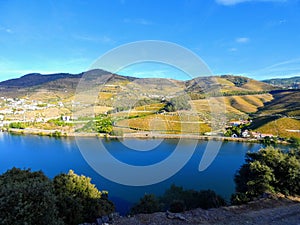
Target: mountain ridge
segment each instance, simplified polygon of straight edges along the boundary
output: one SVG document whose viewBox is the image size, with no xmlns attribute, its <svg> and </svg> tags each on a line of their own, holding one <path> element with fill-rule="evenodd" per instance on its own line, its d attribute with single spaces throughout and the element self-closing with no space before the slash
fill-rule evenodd
<svg viewBox="0 0 300 225">
<path fill-rule="evenodd" d="M 274 78 L 270 79 L 262 80 L 263 82 L 276 86 L 286 88 L 290 88 L 299 89 L 300 87 L 300 76 L 293 76 L 295 77 L 283 78 Z"/>
<path fill-rule="evenodd" d="M 100 69 L 96 69 L 76 74 L 66 73 L 58 73 L 48 74 L 34 73 L 26 74 L 18 78 L 10 79 L 0 82 L 0 89 L 15 88 L 21 89 L 24 88 L 32 88 L 46 84 L 52 82 L 59 80 L 63 82 L 64 80 L 71 79 L 81 79 L 87 73 L 89 77 L 93 76 L 109 75 L 113 75 L 118 78 L 122 79 L 126 79 L 129 81 L 138 80 L 142 80 L 148 83 L 162 82 L 171 80 L 175 83 L 180 84 L 184 84 L 187 91 L 194 91 L 193 85 L 207 87 L 213 84 L 218 84 L 222 87 L 228 85 L 232 88 L 233 86 L 238 90 L 247 89 L 252 90 L 244 85 L 250 82 L 255 82 L 260 84 L 260 86 L 264 86 L 260 90 L 264 88 L 268 89 L 272 89 L 271 85 L 269 86 L 261 82 L 247 77 L 234 75 L 206 76 L 194 78 L 186 81 L 177 80 L 173 79 L 161 78 L 141 78 L 130 76 L 125 76 L 116 74 Z M 227 81 L 220 82 L 219 83 L 220 79 L 226 79 Z"/>
</svg>

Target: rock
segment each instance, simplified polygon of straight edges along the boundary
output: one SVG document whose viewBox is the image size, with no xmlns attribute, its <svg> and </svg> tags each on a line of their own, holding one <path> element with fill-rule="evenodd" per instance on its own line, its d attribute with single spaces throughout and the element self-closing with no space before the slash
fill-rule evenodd
<svg viewBox="0 0 300 225">
<path fill-rule="evenodd" d="M 108 223 L 110 219 L 109 218 L 108 216 L 102 216 L 102 223 Z"/>
<path fill-rule="evenodd" d="M 113 220 L 120 217 L 120 214 L 118 212 L 114 212 L 114 213 L 109 214 L 109 216 L 108 216 L 110 220 Z"/>
<path fill-rule="evenodd" d="M 102 218 L 97 218 L 96 221 L 97 221 L 97 225 L 102 225 Z"/>
<path fill-rule="evenodd" d="M 166 214 L 167 218 L 170 219 L 178 219 L 183 221 L 187 221 L 187 219 L 180 213 L 174 213 L 167 211 Z"/>
</svg>

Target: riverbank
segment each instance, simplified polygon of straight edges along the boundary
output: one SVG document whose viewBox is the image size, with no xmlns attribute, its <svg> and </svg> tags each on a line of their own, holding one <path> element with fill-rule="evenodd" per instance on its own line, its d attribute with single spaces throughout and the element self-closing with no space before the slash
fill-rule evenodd
<svg viewBox="0 0 300 225">
<path fill-rule="evenodd" d="M 133 138 L 142 139 L 184 139 L 201 140 L 210 141 L 210 140 L 226 142 L 239 142 L 256 143 L 260 143 L 260 139 L 250 138 L 229 137 L 221 136 L 209 136 L 205 135 L 183 134 L 167 134 L 150 132 L 146 132 L 126 133 L 121 136 L 119 135 L 113 135 L 97 133 L 70 132 L 63 132 L 59 130 L 48 130 L 33 128 L 18 129 L 14 128 L 7 128 L 2 130 L 2 132 L 7 132 L 12 134 L 21 135 L 36 135 L 40 136 L 61 137 L 96 137 L 100 138 L 119 139 Z M 288 144 L 286 141 L 278 141 L 278 143 L 283 145 Z"/>
</svg>

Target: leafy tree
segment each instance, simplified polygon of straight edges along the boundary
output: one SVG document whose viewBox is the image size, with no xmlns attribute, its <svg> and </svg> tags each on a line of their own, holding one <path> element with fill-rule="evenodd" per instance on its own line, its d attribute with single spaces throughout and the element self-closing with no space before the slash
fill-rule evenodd
<svg viewBox="0 0 300 225">
<path fill-rule="evenodd" d="M 62 224 L 62 222 L 58 216 L 58 212 L 56 206 L 56 199 L 51 181 L 41 172 L 31 172 L 30 169 L 24 170 L 13 168 L 0 176 L 0 224 L 21 224 L 34 225 L 38 224 L 45 225 L 49 225 Z"/>
<path fill-rule="evenodd" d="M 264 137 L 260 142 L 265 146 L 268 146 L 273 145 L 271 146 L 276 146 L 277 142 L 277 139 L 273 137 L 272 138 L 268 136 Z"/>
<path fill-rule="evenodd" d="M 12 128 L 21 129 L 25 129 L 27 126 L 27 124 L 23 122 L 13 122 L 9 124 L 9 127 Z"/>
<path fill-rule="evenodd" d="M 234 193 L 231 197 L 231 204 L 235 205 L 239 205 L 244 204 L 249 202 L 250 200 L 246 194 L 245 193 L 238 192 Z"/>
<path fill-rule="evenodd" d="M 204 208 L 204 209 L 220 207 L 225 205 L 226 203 L 224 199 L 211 190 L 204 190 L 200 191 L 192 190 L 184 190 L 182 186 L 177 186 L 173 184 L 170 188 L 166 190 L 164 194 L 158 199 L 153 195 L 146 195 L 141 199 L 139 203 L 132 208 L 131 213 L 150 213 L 155 212 L 161 210 L 169 210 L 172 212 L 181 212 L 185 210 L 189 210 L 197 208 Z"/>
<path fill-rule="evenodd" d="M 193 190 L 184 190 L 183 187 L 180 187 L 173 184 L 169 189 L 165 191 L 164 195 L 161 197 L 161 201 L 165 206 L 171 210 L 174 206 L 175 205 L 177 209 L 178 207 L 180 202 L 184 202 L 184 210 L 189 210 L 197 208 L 201 208 L 206 209 L 211 208 L 215 208 L 226 205 L 225 201 L 221 196 L 217 195 L 214 191 L 210 190 L 203 190 L 199 191 Z"/>
<path fill-rule="evenodd" d="M 299 148 L 300 146 L 300 138 L 292 137 L 289 139 L 289 143 L 290 143 L 292 147 L 297 148 Z"/>
<path fill-rule="evenodd" d="M 146 194 L 141 198 L 140 198 L 139 202 L 132 207 L 129 213 L 135 215 L 133 214 L 146 213 L 150 213 L 159 212 L 161 209 L 160 204 L 158 198 L 156 198 L 156 196 L 152 194 Z"/>
<path fill-rule="evenodd" d="M 110 117 L 102 116 L 100 116 L 95 123 L 96 128 L 97 132 L 102 133 L 108 133 L 108 134 L 112 133 L 113 129 L 113 123 Z"/>
<path fill-rule="evenodd" d="M 284 152 L 282 150 L 271 147 L 267 147 L 254 153 L 247 153 L 246 162 L 240 169 L 235 176 L 236 190 L 236 195 L 232 196 L 232 203 L 238 203 L 239 198 L 242 202 L 246 199 L 250 200 L 263 194 L 264 193 L 274 193 L 279 192 L 288 195 L 300 195 L 300 159 L 298 156 L 298 151 Z"/>
<path fill-rule="evenodd" d="M 107 192 L 101 192 L 91 183 L 91 179 L 82 175 L 80 176 L 75 174 L 71 169 L 68 174 L 61 174 L 56 176 L 53 181 L 56 195 L 58 200 L 57 205 L 59 212 L 60 216 L 66 224 L 72 225 L 78 224 L 84 222 L 94 221 L 98 217 L 109 214 L 114 211 L 114 206 L 112 202 L 108 200 L 107 196 Z"/>
</svg>

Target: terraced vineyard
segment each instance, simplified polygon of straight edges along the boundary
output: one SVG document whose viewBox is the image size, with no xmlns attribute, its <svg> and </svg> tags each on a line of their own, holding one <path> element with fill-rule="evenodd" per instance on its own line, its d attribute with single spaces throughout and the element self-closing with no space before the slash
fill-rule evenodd
<svg viewBox="0 0 300 225">
<path fill-rule="evenodd" d="M 225 75 L 221 76 L 201 77 L 186 81 L 156 78 L 138 78 L 121 76 L 101 70 L 94 70 L 75 75 L 69 74 L 56 74 L 50 75 L 32 74 L 24 76 L 18 79 L 11 80 L 0 83 L 0 92 L 2 96 L 24 98 L 54 105 L 57 107 L 25 112 L 25 116 L 14 114 L 5 116 L 10 120 L 22 120 L 23 118 L 56 117 L 63 115 L 74 116 L 78 118 L 90 118 L 94 115 L 107 115 L 113 121 L 114 129 L 117 133 L 149 131 L 161 133 L 197 133 L 202 134 L 211 131 L 212 119 L 216 120 L 220 131 L 224 130 L 227 121 L 234 120 L 253 118 L 253 129 L 262 132 L 273 132 L 286 136 L 297 133 L 286 130 L 298 130 L 300 111 L 300 91 L 286 90 L 276 91 L 272 85 L 241 76 Z M 86 81 L 86 86 L 81 90 L 78 98 L 78 85 L 82 81 Z M 76 130 L 79 125 L 84 126 L 86 122 L 76 124 Z M 293 117 L 286 121 L 281 117 Z M 2 110 L 7 109 L 2 106 Z M 279 128 L 274 128 L 277 124 Z"/>
<path fill-rule="evenodd" d="M 278 118 L 280 119 L 275 119 L 268 122 L 267 121 L 257 120 L 255 124 L 256 125 L 252 127 L 257 131 L 266 134 L 271 134 L 282 137 L 286 138 L 291 137 L 296 137 L 300 138 L 300 121 L 296 119 L 290 118 Z M 259 121 L 263 123 L 259 124 Z"/>
</svg>

